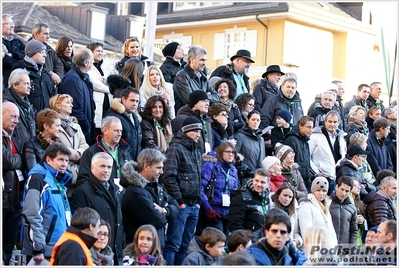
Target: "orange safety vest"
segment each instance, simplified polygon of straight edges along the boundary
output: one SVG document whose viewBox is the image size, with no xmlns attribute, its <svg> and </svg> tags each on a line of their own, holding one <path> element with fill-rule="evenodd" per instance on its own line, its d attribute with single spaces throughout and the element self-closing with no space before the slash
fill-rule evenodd
<svg viewBox="0 0 399 268">
<path fill-rule="evenodd" d="M 53 266 L 54 264 L 56 254 L 59 247 L 65 242 L 69 240 L 70 240 L 74 241 L 78 243 L 82 249 L 85 255 L 86 259 L 86 266 L 95 266 L 92 259 L 90 251 L 87 246 L 81 238 L 76 234 L 69 232 L 65 232 L 60 238 L 57 242 L 53 249 L 52 255 L 50 261 L 50 265 Z"/>
</svg>

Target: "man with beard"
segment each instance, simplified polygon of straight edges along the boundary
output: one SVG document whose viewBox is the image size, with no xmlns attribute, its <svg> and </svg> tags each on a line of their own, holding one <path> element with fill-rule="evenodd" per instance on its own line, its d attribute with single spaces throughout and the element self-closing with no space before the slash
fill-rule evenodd
<svg viewBox="0 0 399 268">
<path fill-rule="evenodd" d="M 249 79 L 247 75 L 248 70 L 251 64 L 255 62 L 251 59 L 251 53 L 247 50 L 242 49 L 237 51 L 236 55 L 235 55 L 230 58 L 231 62 L 232 63 L 217 67 L 212 73 L 210 77 L 218 77 L 232 80 L 235 85 L 236 89 L 236 94 L 234 100 L 241 94 L 250 92 Z"/>
</svg>

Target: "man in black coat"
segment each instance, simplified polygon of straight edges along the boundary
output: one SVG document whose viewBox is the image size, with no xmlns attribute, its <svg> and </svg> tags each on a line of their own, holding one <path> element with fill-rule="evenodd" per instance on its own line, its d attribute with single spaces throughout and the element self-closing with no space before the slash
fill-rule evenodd
<svg viewBox="0 0 399 268">
<path fill-rule="evenodd" d="M 122 212 L 124 228 L 126 233 L 126 243 L 128 244 L 132 242 L 137 229 L 144 224 L 152 224 L 157 230 L 162 250 L 164 248 L 166 227 L 167 223 L 175 219 L 178 216 L 179 206 L 176 200 L 163 190 L 163 187 L 159 184 L 158 179 L 163 172 L 163 163 L 166 159 L 165 155 L 158 150 L 151 148 L 147 148 L 140 152 L 137 162 L 131 161 L 127 162 L 122 168 L 122 172 L 128 184 L 123 185 L 126 189 L 122 199 Z"/>
<path fill-rule="evenodd" d="M 396 204 L 392 201 L 395 200 L 397 196 L 397 181 L 395 178 L 388 176 L 381 180 L 378 192 L 371 192 L 364 198 L 363 202 L 366 207 L 366 219 L 368 223 L 369 228 L 377 226 L 382 222 L 389 219 L 397 220 Z"/>
<path fill-rule="evenodd" d="M 176 115 L 180 108 L 189 103 L 189 99 L 190 93 L 197 90 L 201 90 L 209 95 L 207 96 L 211 102 L 219 102 L 220 98 L 219 94 L 212 88 L 204 72 L 204 69 L 206 65 L 207 58 L 207 54 L 206 50 L 201 47 L 197 46 L 192 46 L 188 52 L 188 63 L 183 70 L 179 71 L 176 75 L 176 79 L 173 86 L 175 101 L 175 109 Z"/>
<path fill-rule="evenodd" d="M 14 133 L 18 138 L 22 145 L 32 137 L 36 136 L 36 113 L 33 108 L 32 104 L 30 102 L 28 97 L 30 94 L 31 88 L 31 84 L 29 76 L 29 72 L 27 70 L 18 68 L 11 72 L 10 77 L 10 83 L 9 87 L 5 88 L 3 92 L 3 101 L 9 101 L 13 103 L 18 106 L 19 112 L 19 122 L 15 128 Z"/>
<path fill-rule="evenodd" d="M 271 97 L 267 99 L 262 108 L 261 113 L 261 119 L 260 128 L 262 129 L 268 126 L 272 125 L 275 127 L 277 127 L 275 120 L 276 113 L 282 110 L 288 110 L 292 116 L 292 123 L 296 123 L 299 118 L 304 114 L 301 103 L 302 101 L 297 90 L 297 79 L 290 77 L 285 78 L 277 95 Z"/>
<path fill-rule="evenodd" d="M 20 203 L 22 192 L 22 187 L 24 180 L 21 170 L 22 168 L 22 159 L 21 154 L 22 146 L 18 138 L 13 135 L 13 132 L 18 122 L 19 114 L 19 109 L 14 103 L 8 102 L 4 102 L 2 105 L 2 159 L 3 166 L 2 171 L 3 194 L 2 205 L 3 212 L 2 217 L 2 235 L 3 261 L 5 265 L 9 265 L 9 264 L 16 241 L 18 229 L 18 223 L 21 219 L 20 209 L 21 209 Z"/>
<path fill-rule="evenodd" d="M 114 160 L 112 156 L 104 152 L 100 152 L 95 154 L 91 160 L 91 171 L 88 180 L 77 188 L 73 193 L 70 200 L 70 204 L 72 215 L 78 208 L 89 207 L 95 210 L 100 214 L 101 218 L 110 224 L 111 228 L 111 240 L 110 245 L 114 254 L 114 263 L 121 265 L 121 261 L 123 256 L 123 250 L 126 244 L 125 241 L 125 234 L 123 228 L 121 205 L 122 194 L 120 188 L 111 177 L 111 173 Z"/>
<path fill-rule="evenodd" d="M 170 83 L 173 84 L 175 80 L 176 74 L 181 70 L 182 70 L 187 63 L 183 60 L 184 56 L 184 51 L 183 49 L 178 42 L 172 42 L 168 44 L 162 49 L 162 54 L 166 57 L 165 60 L 160 67 L 160 71 L 161 70 L 164 77 L 165 81 Z"/>
<path fill-rule="evenodd" d="M 313 118 L 306 116 L 302 116 L 298 121 L 297 125 L 285 136 L 283 143 L 291 147 L 295 153 L 295 158 L 294 162 L 300 166 L 298 170 L 299 170 L 302 176 L 307 189 L 309 194 L 311 191 L 311 176 L 316 175 L 316 171 L 311 171 L 310 158 L 310 151 L 308 142 L 313 128 Z"/>
<path fill-rule="evenodd" d="M 111 108 L 107 111 L 106 116 L 114 116 L 120 119 L 122 126 L 122 137 L 129 145 L 132 159 L 136 161 L 137 157 L 141 150 L 142 136 L 142 130 L 139 119 L 136 114 L 140 98 L 140 94 L 138 90 L 132 87 L 128 87 L 122 91 L 121 99 L 117 98 L 113 99 L 111 103 Z"/>
<path fill-rule="evenodd" d="M 336 167 L 336 176 L 337 180 L 343 176 L 347 176 L 355 178 L 359 181 L 361 185 L 360 192 L 360 199 L 362 200 L 368 193 L 372 191 L 376 191 L 374 184 L 370 183 L 364 175 L 363 177 L 362 167 L 365 160 L 366 156 L 370 154 L 370 152 L 364 150 L 359 146 L 353 145 L 348 147 L 347 154 L 347 158 L 342 159 Z"/>
<path fill-rule="evenodd" d="M 103 152 L 107 153 L 112 156 L 114 160 L 113 163 L 111 173 L 111 177 L 118 182 L 124 178 L 121 173 L 121 169 L 125 162 L 132 160 L 130 149 L 130 146 L 121 138 L 122 126 L 120 119 L 116 117 L 112 116 L 107 116 L 102 121 L 102 129 L 101 127 L 102 135 L 97 135 L 96 143 L 86 149 L 82 156 L 77 181 L 77 187 L 89 179 L 91 172 L 91 165 L 90 167 L 91 160 L 94 155 L 99 152 Z"/>
<path fill-rule="evenodd" d="M 230 59 L 232 63 L 217 67 L 212 73 L 210 77 L 218 77 L 226 79 L 230 79 L 234 84 L 236 89 L 236 94 L 234 97 L 234 101 L 241 93 L 250 93 L 249 78 L 246 73 L 247 73 L 250 66 L 254 61 L 252 60 L 250 51 L 242 49 L 236 52 L 236 55 L 233 55 Z"/>
<path fill-rule="evenodd" d="M 93 86 L 87 73 L 93 68 L 94 57 L 90 49 L 86 48 L 79 48 L 76 52 L 72 60 L 73 65 L 70 71 L 64 77 L 60 87 L 60 94 L 69 94 L 73 99 L 73 106 L 71 115 L 77 118 L 86 139 L 87 144 L 91 145 L 95 143 L 95 126 L 94 122 L 95 110 L 95 103 L 93 97 Z"/>
<path fill-rule="evenodd" d="M 3 82 L 5 88 L 8 84 L 8 79 L 12 70 L 13 64 L 23 59 L 25 55 L 24 48 L 25 50 L 25 45 L 23 41 L 19 38 L 13 35 L 15 34 L 14 29 L 15 25 L 11 17 L 11 15 L 7 14 L 2 14 L 2 36 L 3 34 L 2 43 L 6 50 L 3 50 L 2 66 Z"/>
<path fill-rule="evenodd" d="M 255 110 L 261 112 L 262 108 L 265 103 L 267 99 L 277 95 L 279 91 L 278 87 L 279 81 L 280 83 L 281 76 L 285 75 L 285 73 L 281 71 L 279 65 L 271 65 L 267 67 L 265 74 L 263 72 L 262 79 L 259 85 L 255 86 L 253 91 L 253 95 L 255 98 Z"/>
</svg>

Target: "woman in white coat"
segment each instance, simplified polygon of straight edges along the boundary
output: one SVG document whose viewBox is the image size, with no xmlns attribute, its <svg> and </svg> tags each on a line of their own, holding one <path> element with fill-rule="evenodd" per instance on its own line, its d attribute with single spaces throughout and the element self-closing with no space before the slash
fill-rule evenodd
<svg viewBox="0 0 399 268">
<path fill-rule="evenodd" d="M 94 121 L 96 130 L 96 134 L 101 134 L 101 122 L 103 117 L 110 107 L 110 104 L 112 100 L 112 95 L 107 84 L 106 84 L 108 73 L 104 73 L 103 69 L 100 67 L 103 63 L 104 54 L 103 49 L 103 44 L 98 42 L 92 42 L 94 43 L 89 43 L 86 47 L 92 51 L 94 61 L 92 69 L 88 73 L 88 74 L 93 85 L 93 98 L 96 105 Z"/>
<path fill-rule="evenodd" d="M 329 210 L 329 204 L 327 199 L 328 183 L 327 179 L 323 177 L 316 177 L 313 181 L 311 187 L 311 194 L 308 194 L 308 198 L 303 198 L 299 200 L 298 219 L 299 228 L 303 240 L 306 233 L 307 229 L 313 226 L 325 227 L 327 231 L 327 247 L 330 248 L 337 246 L 337 239 L 331 216 Z"/>
</svg>

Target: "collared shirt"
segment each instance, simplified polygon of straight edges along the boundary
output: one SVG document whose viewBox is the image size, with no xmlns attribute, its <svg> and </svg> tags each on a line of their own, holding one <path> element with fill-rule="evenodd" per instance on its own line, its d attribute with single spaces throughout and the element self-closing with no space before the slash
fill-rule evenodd
<svg viewBox="0 0 399 268">
<path fill-rule="evenodd" d="M 328 130 L 327 132 L 329 136 L 329 140 L 330 139 L 332 145 L 334 146 L 335 141 L 337 136 L 337 132 L 334 132 L 334 134 L 331 134 Z"/>
<path fill-rule="evenodd" d="M 11 41 L 16 38 L 12 35 L 10 38 L 8 38 L 5 36 L 3 36 L 3 40 L 4 39 L 8 41 Z"/>
</svg>

